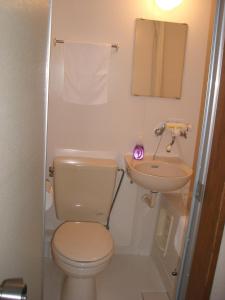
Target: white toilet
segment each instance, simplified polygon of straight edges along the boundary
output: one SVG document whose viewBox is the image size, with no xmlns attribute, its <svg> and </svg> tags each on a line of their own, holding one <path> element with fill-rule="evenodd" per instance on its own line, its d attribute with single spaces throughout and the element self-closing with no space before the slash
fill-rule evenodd
<svg viewBox="0 0 225 300">
<path fill-rule="evenodd" d="M 61 300 L 96 300 L 96 293 L 95 276 L 106 268 L 113 254 L 113 241 L 110 232 L 105 228 L 112 203 L 114 189 L 116 178 L 117 166 L 115 160 L 69 157 L 56 157 L 54 161 L 54 196 L 57 218 L 65 222 L 56 229 L 52 242 L 52 251 L 55 262 L 62 270 L 66 275 L 62 291 Z"/>
</svg>

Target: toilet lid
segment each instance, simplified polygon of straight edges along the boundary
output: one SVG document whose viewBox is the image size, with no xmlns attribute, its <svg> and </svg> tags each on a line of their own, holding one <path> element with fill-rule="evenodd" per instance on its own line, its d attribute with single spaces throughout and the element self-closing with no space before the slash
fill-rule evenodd
<svg viewBox="0 0 225 300">
<path fill-rule="evenodd" d="M 53 245 L 56 250 L 62 255 L 72 260 L 79 261 L 95 261 L 101 259 L 106 256 L 112 251 L 113 247 L 113 241 L 111 235 L 107 229 L 102 225 L 97 223 L 81 222 L 66 222 L 59 227 L 56 231 L 53 240 Z"/>
</svg>

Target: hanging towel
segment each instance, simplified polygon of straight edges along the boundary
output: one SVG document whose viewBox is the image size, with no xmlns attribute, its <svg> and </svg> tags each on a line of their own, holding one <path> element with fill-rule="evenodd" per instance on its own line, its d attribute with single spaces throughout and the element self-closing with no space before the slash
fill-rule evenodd
<svg viewBox="0 0 225 300">
<path fill-rule="evenodd" d="M 66 101 L 78 104 L 89 105 L 97 105 L 106 103 L 108 99 L 108 78 L 111 49 L 111 44 L 94 44 L 82 43 L 64 42 L 64 78 L 63 99 Z"/>
</svg>

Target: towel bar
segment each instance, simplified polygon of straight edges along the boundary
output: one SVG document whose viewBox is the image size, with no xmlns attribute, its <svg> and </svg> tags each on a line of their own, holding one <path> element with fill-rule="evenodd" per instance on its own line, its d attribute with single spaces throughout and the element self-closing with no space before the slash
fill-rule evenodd
<svg viewBox="0 0 225 300">
<path fill-rule="evenodd" d="M 54 38 L 53 42 L 54 44 L 55 47 L 57 44 L 63 44 L 64 42 L 64 40 L 62 40 Z M 111 44 L 111 47 L 116 49 L 117 51 L 119 49 L 119 45 L 117 44 Z"/>
</svg>

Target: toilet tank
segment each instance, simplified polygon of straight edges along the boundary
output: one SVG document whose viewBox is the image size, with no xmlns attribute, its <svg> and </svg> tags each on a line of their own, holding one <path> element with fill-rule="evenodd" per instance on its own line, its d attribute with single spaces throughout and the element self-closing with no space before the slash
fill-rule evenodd
<svg viewBox="0 0 225 300">
<path fill-rule="evenodd" d="M 109 159 L 82 158 L 80 157 L 56 157 L 54 160 L 54 196 L 57 219 L 64 221 L 70 220 L 73 221 L 84 221 L 97 222 L 106 225 L 113 198 L 113 195 L 116 179 L 117 166 L 116 161 Z"/>
</svg>

